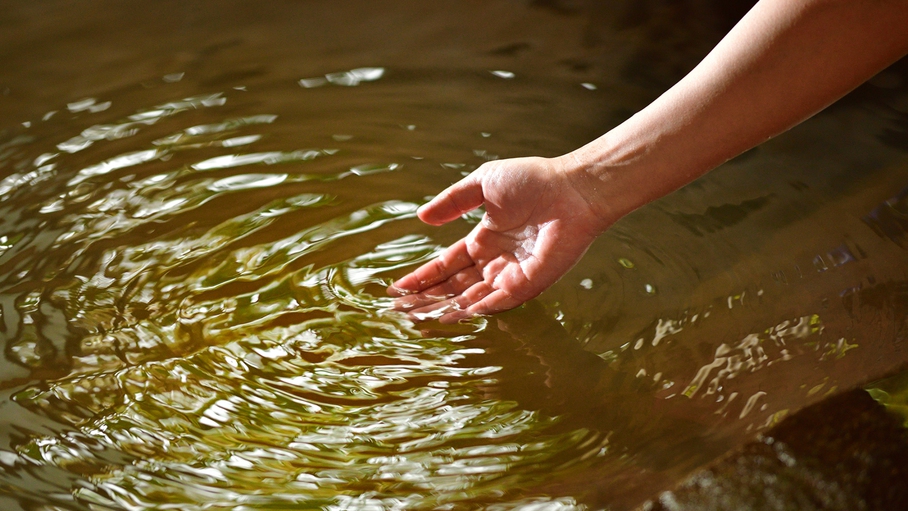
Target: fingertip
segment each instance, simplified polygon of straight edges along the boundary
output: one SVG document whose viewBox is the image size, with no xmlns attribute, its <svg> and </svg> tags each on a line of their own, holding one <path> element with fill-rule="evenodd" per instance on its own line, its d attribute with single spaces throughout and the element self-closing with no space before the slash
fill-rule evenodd
<svg viewBox="0 0 908 511">
<path fill-rule="evenodd" d="M 389 296 L 396 297 L 403 296 L 405 293 L 403 289 L 398 286 L 395 282 L 386 288 L 386 294 Z"/>
<path fill-rule="evenodd" d="M 444 214 L 437 201 L 437 198 L 433 198 L 430 202 L 424 204 L 417 209 L 417 217 L 424 223 L 435 226 L 439 226 L 453 219 Z"/>
<path fill-rule="evenodd" d="M 426 211 L 429 206 L 431 202 L 432 201 L 430 201 L 419 206 L 416 211 L 417 216 L 421 219 L 423 219 L 424 215 L 426 214 Z"/>
<path fill-rule="evenodd" d="M 436 221 L 433 215 L 432 207 L 432 203 L 430 202 L 419 207 L 416 212 L 418 218 L 423 222 L 430 225 L 436 226 L 441 225 L 441 222 Z"/>
<path fill-rule="evenodd" d="M 481 180 L 471 175 L 450 186 L 428 202 L 417 209 L 417 216 L 424 222 L 428 224 L 438 226 L 457 219 L 463 215 L 481 206 L 484 200 Z"/>
<path fill-rule="evenodd" d="M 400 297 L 410 295 L 416 292 L 417 290 L 413 285 L 413 277 L 410 274 L 394 282 L 386 288 L 386 291 L 389 296 Z"/>
</svg>

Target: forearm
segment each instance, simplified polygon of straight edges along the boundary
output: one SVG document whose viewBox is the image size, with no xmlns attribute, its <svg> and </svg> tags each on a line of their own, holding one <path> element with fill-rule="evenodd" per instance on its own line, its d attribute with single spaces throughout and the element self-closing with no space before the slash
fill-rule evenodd
<svg viewBox="0 0 908 511">
<path fill-rule="evenodd" d="M 608 223 L 648 202 L 677 189 L 720 164 L 815 114 L 908 52 L 908 0 L 761 0 L 693 71 L 645 109 L 595 141 L 561 158 L 565 170 L 576 175 L 590 203 Z"/>
</svg>

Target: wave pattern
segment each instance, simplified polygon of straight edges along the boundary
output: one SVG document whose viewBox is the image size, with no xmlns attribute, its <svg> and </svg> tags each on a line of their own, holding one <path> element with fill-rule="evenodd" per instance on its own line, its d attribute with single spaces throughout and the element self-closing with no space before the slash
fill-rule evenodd
<svg viewBox="0 0 908 511">
<path fill-rule="evenodd" d="M 230 95 L 214 94 L 170 102 L 85 129 L 35 158 L 17 152 L 19 169 L 0 181 L 3 238 L 0 266 L 7 340 L 6 353 L 18 378 L 6 379 L 14 403 L 49 425 L 50 431 L 23 430 L 14 451 L 3 451 L 7 487 L 27 501 L 48 499 L 58 506 L 145 509 L 273 508 L 277 506 L 435 509 L 472 502 L 520 502 L 575 508 L 574 500 L 519 493 L 546 479 L 553 470 L 581 464 L 601 450 L 606 438 L 594 430 L 565 427 L 558 419 L 485 394 L 501 367 L 481 363 L 484 350 L 471 342 L 487 325 L 481 320 L 454 334 L 426 335 L 392 309 L 383 291 L 393 275 L 434 255 L 438 245 L 427 237 L 388 227 L 414 218 L 417 204 L 394 199 L 372 201 L 360 191 L 374 176 L 403 170 L 401 162 L 341 163 L 338 149 L 253 150 L 280 120 L 276 114 L 258 114 L 220 119 Z M 186 126 L 188 116 L 206 121 Z"/>
<path fill-rule="evenodd" d="M 889 154 L 893 168 L 868 169 L 838 157 L 819 178 L 813 156 L 786 149 L 769 158 L 753 154 L 625 218 L 595 243 L 579 266 L 537 300 L 513 312 L 458 325 L 414 324 L 394 310 L 384 290 L 389 283 L 466 232 L 482 212 L 437 229 L 416 220 L 416 207 L 428 196 L 490 158 L 577 146 L 567 135 L 538 136 L 555 124 L 537 108 L 574 115 L 589 108 L 588 88 L 501 71 L 423 73 L 367 67 L 276 85 L 265 75 L 245 86 L 175 100 L 181 76 L 170 75 L 143 95 L 126 91 L 124 103 L 154 106 L 128 110 L 119 96 L 73 102 L 0 141 L 0 363 L 0 504 L 9 496 L 22 509 L 598 509 L 630 509 L 801 407 L 904 365 L 906 332 L 905 232 L 904 154 Z M 783 174 L 772 166 L 793 156 L 796 161 Z"/>
</svg>

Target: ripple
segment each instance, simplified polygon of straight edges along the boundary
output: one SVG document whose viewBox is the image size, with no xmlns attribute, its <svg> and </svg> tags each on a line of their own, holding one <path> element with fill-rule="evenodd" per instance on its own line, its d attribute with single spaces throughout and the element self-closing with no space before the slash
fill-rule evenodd
<svg viewBox="0 0 908 511">
<path fill-rule="evenodd" d="M 416 208 L 431 194 L 490 159 L 529 153 L 556 154 L 601 127 L 602 118 L 550 135 L 552 126 L 572 126 L 590 112 L 588 88 L 603 102 L 623 96 L 606 83 L 590 87 L 578 65 L 564 78 L 538 76 L 538 72 L 500 54 L 466 69 L 425 69 L 416 64 L 358 68 L 301 79 L 306 71 L 225 73 L 210 81 L 197 76 L 204 64 L 92 98 L 69 102 L 0 141 L 0 331 L 5 343 L 0 379 L 6 426 L 0 429 L 0 484 L 25 507 L 141 509 L 275 508 L 540 509 L 628 508 L 797 409 L 900 361 L 904 322 L 905 196 L 899 171 L 840 171 L 830 162 L 773 170 L 788 154 L 750 155 L 621 221 L 598 242 L 579 266 L 539 299 L 508 314 L 447 326 L 410 322 L 385 294 L 386 286 L 466 233 L 481 211 L 436 230 L 417 221 Z M 877 397 L 896 409 L 903 393 L 888 387 Z M 627 117 L 628 104 L 608 106 L 608 118 Z"/>
<path fill-rule="evenodd" d="M 568 505 L 572 501 L 532 493 L 555 470 L 570 472 L 600 457 L 605 436 L 599 431 L 566 425 L 557 417 L 489 394 L 504 369 L 475 338 L 490 326 L 484 319 L 460 327 L 459 333 L 426 334 L 397 312 L 383 290 L 403 271 L 436 255 L 439 242 L 413 232 L 418 202 L 367 193 L 371 184 L 393 177 L 404 184 L 408 168 L 398 162 L 356 159 L 337 149 L 285 149 L 273 146 L 282 118 L 271 114 L 240 115 L 224 111 L 234 96 L 218 93 L 159 103 L 118 120 L 95 124 L 54 144 L 57 150 L 30 157 L 0 183 L 0 192 L 10 211 L 0 243 L 0 276 L 15 302 L 0 309 L 17 334 L 7 342 L 6 360 L 32 374 L 16 387 L 11 401 L 23 412 L 52 422 L 50 430 L 28 430 L 5 457 L 7 481 L 33 469 L 39 485 L 53 484 L 58 470 L 70 479 L 55 491 L 66 504 L 137 509 L 167 506 L 188 509 L 243 505 L 249 507 L 373 505 L 433 509 L 479 501 L 498 502 L 506 493 L 529 505 Z M 327 84 L 350 86 L 384 77 L 380 67 L 326 75 Z M 111 109 L 94 99 L 69 104 L 68 112 L 99 114 Z"/>
</svg>

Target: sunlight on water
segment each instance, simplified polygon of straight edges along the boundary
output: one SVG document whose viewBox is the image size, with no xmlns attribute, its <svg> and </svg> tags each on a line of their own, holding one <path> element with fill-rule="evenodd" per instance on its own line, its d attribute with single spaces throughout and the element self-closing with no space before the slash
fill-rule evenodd
<svg viewBox="0 0 908 511">
<path fill-rule="evenodd" d="M 333 161 L 344 154 L 333 147 L 258 151 L 255 146 L 268 139 L 268 127 L 281 122 L 278 115 L 257 113 L 224 119 L 218 110 L 229 104 L 230 94 L 220 93 L 167 102 L 114 121 L 95 124 L 55 145 L 58 151 L 15 164 L 20 170 L 2 181 L 5 222 L 3 265 L 7 288 L 2 311 L 16 335 L 6 343 L 14 382 L 30 374 L 45 376 L 14 388 L 13 403 L 53 423 L 49 431 L 32 430 L 3 455 L 9 483 L 33 500 L 52 487 L 51 502 L 134 509 L 175 506 L 181 509 L 246 506 L 402 507 L 432 509 L 469 501 L 576 508 L 575 499 L 522 492 L 557 473 L 582 467 L 607 450 L 608 438 L 598 431 L 564 425 L 561 420 L 488 393 L 502 368 L 483 361 L 484 348 L 473 341 L 488 325 L 480 319 L 456 332 L 429 337 L 391 308 L 383 289 L 396 274 L 431 257 L 439 247 L 431 238 L 413 234 L 381 234 L 370 248 L 357 239 L 414 217 L 418 204 L 394 199 L 368 203 L 343 198 L 358 181 L 405 168 L 395 161 L 347 165 Z M 381 79 L 381 70 L 355 70 L 345 75 L 327 75 L 328 82 L 347 85 Z M 68 106 L 70 112 L 97 112 L 95 99 Z"/>
</svg>

